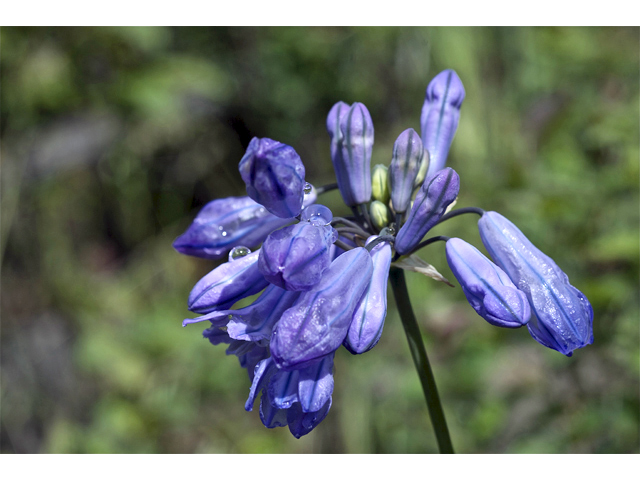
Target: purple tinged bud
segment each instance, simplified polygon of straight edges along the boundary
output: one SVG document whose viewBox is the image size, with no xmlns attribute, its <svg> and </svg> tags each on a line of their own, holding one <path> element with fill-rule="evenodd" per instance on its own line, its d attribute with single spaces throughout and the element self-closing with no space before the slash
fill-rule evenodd
<svg viewBox="0 0 640 480">
<path fill-rule="evenodd" d="M 305 291 L 310 289 L 319 282 L 325 269 L 330 266 L 330 247 L 337 237 L 337 233 L 334 228 L 329 225 L 314 225 L 308 222 L 300 222 L 300 223 L 286 227 L 271 233 L 264 242 L 261 251 L 258 264 L 260 273 L 271 283 L 283 289 L 295 291 Z"/>
<path fill-rule="evenodd" d="M 265 207 L 246 197 L 230 197 L 213 201 L 204 206 L 187 230 L 173 242 L 173 247 L 180 253 L 193 256 L 215 260 L 225 257 L 231 248 L 241 245 L 253 248 L 261 244 L 269 233 L 287 224 L 290 220 L 280 218 L 268 212 Z"/>
<path fill-rule="evenodd" d="M 345 338 L 356 306 L 370 282 L 373 270 L 371 257 L 365 248 L 359 247 L 340 255 L 324 273 L 320 282 L 311 290 L 302 294 L 294 305 L 284 313 L 274 329 L 270 343 L 272 356 L 278 368 L 285 370 L 299 369 L 312 365 L 338 348 Z"/>
<path fill-rule="evenodd" d="M 239 166 L 240 173 L 246 185 L 248 196 L 262 205 L 270 212 L 279 217 L 290 218 L 297 216 L 302 209 L 305 184 L 305 168 L 299 156 L 292 147 L 267 138 L 259 139 L 254 137 L 250 143 L 245 154 L 241 160 Z"/>
<path fill-rule="evenodd" d="M 430 155 L 430 161 L 427 173 L 427 177 L 444 168 L 449 150 L 458 125 L 461 105 L 465 97 L 465 92 L 462 82 L 454 70 L 446 70 L 436 75 L 427 87 L 425 99 L 421 114 L 421 129 L 423 145 Z"/>
<path fill-rule="evenodd" d="M 404 213 L 407 209 L 410 203 L 415 181 L 419 172 L 424 153 L 422 142 L 416 131 L 410 128 L 400 134 L 394 145 L 392 159 L 388 172 L 391 191 L 391 195 L 392 207 L 396 213 Z"/>
<path fill-rule="evenodd" d="M 501 327 L 516 328 L 523 326 L 529 321 L 531 311 L 526 295 L 516 287 L 503 270 L 492 262 L 478 250 L 468 243 L 458 238 L 451 238 L 446 243 L 446 255 L 448 263 L 454 275 L 459 282 L 467 299 L 476 312 L 488 322 L 493 325 Z"/>
<path fill-rule="evenodd" d="M 331 137 L 331 156 L 340 192 L 347 206 L 352 206 L 369 202 L 371 198 L 371 176 L 370 165 L 374 135 L 373 122 L 367 109 L 362 103 L 355 103 L 350 107 L 343 102 L 337 102 L 330 111 L 327 120 L 327 129 Z"/>
<path fill-rule="evenodd" d="M 570 284 L 567 276 L 552 259 L 543 253 L 530 242 L 514 224 L 496 212 L 486 212 L 478 222 L 481 239 L 494 260 L 507 274 L 517 287 L 526 294 L 534 315 L 528 325 L 529 331 L 535 340 L 545 346 L 570 356 L 575 349 L 593 343 L 593 309 L 584 294 Z"/>
<path fill-rule="evenodd" d="M 392 250 L 389 243 L 383 242 L 374 247 L 370 253 L 373 264 L 373 273 L 369 284 L 357 305 L 346 337 L 343 344 L 352 354 L 361 354 L 373 348 L 378 342 L 382 334 L 387 308 L 387 288 L 389 272 L 392 256 Z M 367 240 L 368 244 L 379 236 L 372 236 Z"/>
<path fill-rule="evenodd" d="M 405 224 L 400 229 L 397 235 L 394 246 L 397 252 L 402 255 L 410 253 L 420 242 L 424 236 L 440 219 L 444 214 L 447 208 L 457 197 L 460 186 L 459 175 L 452 168 L 446 168 L 437 172 L 426 179 L 417 194 Z"/>
<path fill-rule="evenodd" d="M 191 291 L 188 302 L 188 309 L 197 313 L 208 313 L 218 310 L 225 310 L 241 299 L 254 294 L 265 288 L 269 283 L 258 270 L 258 257 L 260 252 L 259 250 L 244 257 L 222 264 L 201 279 Z"/>
<path fill-rule="evenodd" d="M 308 413 L 304 413 L 300 403 L 295 403 L 292 407 L 287 410 L 287 420 L 290 432 L 297 438 L 299 438 L 311 432 L 327 415 L 331 407 L 332 399 L 330 398 L 320 410 Z"/>
</svg>

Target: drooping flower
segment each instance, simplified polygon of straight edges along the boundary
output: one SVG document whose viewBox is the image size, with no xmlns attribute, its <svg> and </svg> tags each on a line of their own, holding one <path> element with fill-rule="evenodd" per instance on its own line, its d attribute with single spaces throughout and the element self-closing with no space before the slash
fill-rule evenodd
<svg viewBox="0 0 640 480">
<path fill-rule="evenodd" d="M 338 348 L 346 336 L 356 305 L 370 282 L 373 269 L 371 257 L 366 248 L 360 247 L 348 251 L 337 257 L 325 272 L 320 282 L 311 290 L 302 294 L 294 305 L 284 313 L 274 329 L 271 341 L 271 351 L 275 364 L 283 370 L 299 369 L 311 365 Z"/>
<path fill-rule="evenodd" d="M 452 141 L 458 126 L 461 105 L 465 97 L 465 92 L 462 82 L 454 70 L 445 70 L 434 77 L 427 88 L 420 121 L 421 125 L 422 141 L 425 149 L 429 152 L 430 159 L 426 177 L 430 176 L 444 168 Z"/>
<path fill-rule="evenodd" d="M 361 354 L 373 348 L 378 342 L 382 334 L 387 310 L 387 285 L 392 256 L 391 245 L 385 241 L 373 247 L 370 253 L 372 259 L 373 269 L 371 280 L 354 311 L 353 317 L 343 344 L 352 354 Z M 378 235 L 369 237 L 367 244 L 376 239 Z"/>
<path fill-rule="evenodd" d="M 269 283 L 258 270 L 258 258 L 260 251 L 258 250 L 247 255 L 220 265 L 200 280 L 192 290 L 189 296 L 188 305 L 189 310 L 198 313 L 209 313 L 215 310 L 225 310 L 241 299 L 257 293 L 266 287 Z"/>
<path fill-rule="evenodd" d="M 515 328 L 525 325 L 529 320 L 531 312 L 526 295 L 516 287 L 503 270 L 492 262 L 473 246 L 458 238 L 451 238 L 446 243 L 446 255 L 448 263 L 454 275 L 460 284 L 467 299 L 476 312 L 489 323 L 500 327 Z"/>
<path fill-rule="evenodd" d="M 389 181 L 391 189 L 391 199 L 393 210 L 397 213 L 404 213 L 409 206 L 415 182 L 423 159 L 424 151 L 422 141 L 414 129 L 410 128 L 400 134 L 394 145 L 391 163 L 389 167 Z"/>
<path fill-rule="evenodd" d="M 397 235 L 394 246 L 397 252 L 402 255 L 409 253 L 418 245 L 424 236 L 440 219 L 444 214 L 447 208 L 456 198 L 459 192 L 460 183 L 458 174 L 451 167 L 437 172 L 426 179 L 417 194 L 405 224 L 400 229 Z"/>
<path fill-rule="evenodd" d="M 327 129 L 331 137 L 331 156 L 340 192 L 346 205 L 353 206 L 369 202 L 371 198 L 371 172 L 370 166 L 374 134 L 373 123 L 369 111 L 362 103 L 355 103 L 350 107 L 343 102 L 338 102 L 331 110 L 327 118 Z"/>
<path fill-rule="evenodd" d="M 478 222 L 481 240 L 494 260 L 506 273 L 518 288 L 526 294 L 534 315 L 527 326 L 534 339 L 543 345 L 569 356 L 576 349 L 581 348 L 593 342 L 593 309 L 584 294 L 570 284 L 567 276 L 552 259 L 535 247 L 513 223 L 496 212 L 485 212 Z"/>
<path fill-rule="evenodd" d="M 261 244 L 269 233 L 288 224 L 291 220 L 275 216 L 264 207 L 245 195 L 244 197 L 229 197 L 211 201 L 203 207 L 187 230 L 174 241 L 173 246 L 177 251 L 183 254 L 214 260 L 224 258 L 233 247 L 242 246 L 253 248 Z M 308 206 L 314 203 L 317 198 L 316 188 L 311 187 L 304 196 L 303 206 Z"/>
<path fill-rule="evenodd" d="M 330 247 L 337 238 L 337 232 L 329 223 L 331 219 L 331 213 L 326 207 L 319 205 L 314 205 L 305 210 L 305 216 L 300 223 L 272 232 L 263 243 L 259 259 L 259 271 L 271 283 L 287 290 L 300 291 L 305 291 L 310 289 L 319 282 L 323 273 L 331 262 L 330 253 Z M 318 210 L 325 215 L 317 215 Z"/>
<path fill-rule="evenodd" d="M 248 196 L 265 207 L 268 211 L 279 217 L 290 218 L 297 216 L 302 209 L 305 184 L 305 168 L 299 156 L 292 147 L 267 138 L 259 139 L 253 137 L 239 165 L 239 171 L 246 185 Z"/>
</svg>

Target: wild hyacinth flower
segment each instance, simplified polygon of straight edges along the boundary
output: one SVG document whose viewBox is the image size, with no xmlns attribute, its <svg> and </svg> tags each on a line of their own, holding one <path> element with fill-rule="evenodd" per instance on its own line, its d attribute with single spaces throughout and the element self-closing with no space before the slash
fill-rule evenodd
<svg viewBox="0 0 640 480">
<path fill-rule="evenodd" d="M 173 244 L 174 248 L 182 254 L 215 260 L 225 257 L 233 247 L 242 246 L 253 248 L 261 244 L 269 233 L 288 224 L 292 221 L 274 215 L 250 198 L 246 197 L 230 197 L 211 201 L 203 207 L 185 233 L 178 237 Z M 303 207 L 309 206 L 316 201 L 317 195 L 315 190 L 312 186 L 308 185 L 304 196 Z"/>
<path fill-rule="evenodd" d="M 422 142 L 416 131 L 410 128 L 401 133 L 394 144 L 392 158 L 388 175 L 391 192 L 391 201 L 393 209 L 396 213 L 404 213 L 410 204 L 414 186 L 424 155 L 424 151 Z"/>
<path fill-rule="evenodd" d="M 313 205 L 317 194 L 305 181 L 303 164 L 293 148 L 269 139 L 253 139 L 239 166 L 250 197 L 234 197 L 209 203 L 174 245 L 179 252 L 218 260 L 229 251 L 229 260 L 198 281 L 189 298 L 189 310 L 203 315 L 182 323 L 208 322 L 212 325 L 202 333 L 214 345 L 227 344 L 227 355 L 236 355 L 252 383 L 245 408 L 250 411 L 259 397 L 259 417 L 267 428 L 287 426 L 296 439 L 309 433 L 326 417 L 331 407 L 334 384 L 334 357 L 342 345 L 353 354 L 365 353 L 380 341 L 387 311 L 386 294 L 388 277 L 429 407 L 440 451 L 454 452 L 418 325 L 412 312 L 403 270 L 416 271 L 445 282 L 445 278 L 413 252 L 439 240 L 446 240 L 446 258 L 471 306 L 491 324 L 512 328 L 527 324 L 532 309 L 536 315 L 528 323 L 529 331 L 541 343 L 570 355 L 572 350 L 592 342 L 592 310 L 586 299 L 547 256 L 538 251 L 511 223 L 497 214 L 469 206 L 448 213 L 461 187 L 457 172 L 443 166 L 457 125 L 464 89 L 455 72 L 448 70 L 438 75 L 429 85 L 421 119 L 422 139 L 410 128 L 396 140 L 391 167 L 376 165 L 371 176 L 370 165 L 373 141 L 373 122 L 364 104 L 337 102 L 328 114 L 326 127 L 331 137 L 331 156 L 339 189 L 350 214 L 336 217 L 323 205 Z M 482 239 L 498 266 L 463 240 L 439 236 L 422 240 L 432 227 L 462 213 L 481 213 L 480 228 Z M 249 306 L 233 308 L 235 302 L 264 290 Z M 320 194 L 337 187 L 328 185 L 319 189 Z M 248 248 L 261 245 L 253 254 Z M 420 187 L 412 201 L 414 188 Z"/>
<path fill-rule="evenodd" d="M 552 259 L 535 247 L 514 224 L 496 212 L 486 212 L 480 219 L 478 224 L 482 241 L 494 260 L 507 274 L 517 287 L 525 293 L 535 316 L 529 323 L 528 328 L 534 339 L 543 345 L 570 356 L 575 349 L 581 348 L 593 342 L 593 309 L 584 294 L 570 284 L 567 276 Z"/>
<path fill-rule="evenodd" d="M 350 107 L 343 102 L 338 102 L 331 110 L 327 118 L 327 129 L 331 137 L 331 156 L 336 174 L 339 189 L 346 205 L 350 207 L 370 202 L 371 197 L 371 177 L 370 166 L 374 136 L 373 123 L 369 112 L 363 104 L 355 103 Z"/>
<path fill-rule="evenodd" d="M 302 209 L 305 183 L 305 168 L 299 156 L 292 147 L 267 138 L 259 139 L 254 137 L 250 143 L 245 154 L 241 160 L 239 166 L 240 173 L 247 187 L 247 193 L 254 200 L 262 205 L 270 212 L 279 217 L 290 218 L 297 216 Z"/>
<path fill-rule="evenodd" d="M 451 238 L 446 243 L 446 253 L 447 261 L 453 273 L 460 284 L 467 299 L 476 312 L 489 323 L 500 327 L 515 328 L 525 325 L 529 320 L 531 312 L 526 295 L 515 286 L 504 271 L 494 264 L 476 248 L 459 238 Z"/>
<path fill-rule="evenodd" d="M 347 333 L 357 303 L 370 282 L 373 269 L 372 261 L 368 251 L 361 247 L 346 252 L 335 259 L 318 284 L 311 290 L 302 294 L 294 305 L 284 313 L 274 329 L 271 341 L 271 351 L 276 365 L 283 370 L 289 370 L 311 365 L 326 355 L 335 351 L 342 343 Z"/>
<path fill-rule="evenodd" d="M 371 280 L 367 288 L 357 304 L 343 345 L 353 354 L 362 354 L 372 349 L 378 342 L 382 334 L 387 310 L 387 284 L 392 256 L 392 249 L 390 243 L 383 242 L 372 248 L 370 254 L 372 259 L 373 269 Z M 367 244 L 379 237 L 372 236 L 368 239 Z"/>
<path fill-rule="evenodd" d="M 413 205 L 409 213 L 406 223 L 400 228 L 395 241 L 395 250 L 402 255 L 410 253 L 420 242 L 424 236 L 440 219 L 444 214 L 448 206 L 455 200 L 458 195 L 460 183 L 458 174 L 452 168 L 446 168 L 427 178 L 417 194 Z"/>
<path fill-rule="evenodd" d="M 308 290 L 320 281 L 323 273 L 330 263 L 330 247 L 337 238 L 337 232 L 330 224 L 332 216 L 329 209 L 321 205 L 314 205 L 304 210 L 303 219 L 300 223 L 274 231 L 266 239 L 261 250 L 258 264 L 260 273 L 271 283 L 287 290 L 300 291 Z"/>
<path fill-rule="evenodd" d="M 426 177 L 430 176 L 444 168 L 450 147 L 458 126 L 461 105 L 465 97 L 465 92 L 462 82 L 454 70 L 446 70 L 435 76 L 427 88 L 420 121 L 421 125 L 422 141 L 425 149 L 429 151 L 430 159 Z"/>
</svg>

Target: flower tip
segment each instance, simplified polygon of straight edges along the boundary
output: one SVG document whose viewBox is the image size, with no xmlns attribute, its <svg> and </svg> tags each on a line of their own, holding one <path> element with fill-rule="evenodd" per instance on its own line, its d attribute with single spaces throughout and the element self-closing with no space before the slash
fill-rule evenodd
<svg viewBox="0 0 640 480">
<path fill-rule="evenodd" d="M 426 95 L 426 101 L 432 102 L 439 100 L 443 100 L 449 105 L 456 108 L 460 108 L 466 94 L 463 84 L 455 70 L 450 69 L 446 69 L 434 77 L 427 88 Z"/>
</svg>

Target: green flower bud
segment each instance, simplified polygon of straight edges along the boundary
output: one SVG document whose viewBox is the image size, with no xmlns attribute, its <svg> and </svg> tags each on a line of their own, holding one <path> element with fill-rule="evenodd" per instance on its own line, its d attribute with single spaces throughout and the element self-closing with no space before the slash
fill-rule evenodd
<svg viewBox="0 0 640 480">
<path fill-rule="evenodd" d="M 388 183 L 388 167 L 382 164 L 378 164 L 374 166 L 372 174 L 372 194 L 374 199 L 379 201 L 384 204 L 388 203 L 390 196 L 390 191 Z"/>
<path fill-rule="evenodd" d="M 376 200 L 371 202 L 369 209 L 370 211 L 370 216 L 373 223 L 376 228 L 381 229 L 387 226 L 389 222 L 389 211 L 386 205 L 380 201 Z"/>
<path fill-rule="evenodd" d="M 417 176 L 414 183 L 414 187 L 422 186 L 421 185 L 426 177 L 426 175 L 430 161 L 430 155 L 427 149 L 425 147 L 424 153 L 419 169 Z"/>
</svg>

